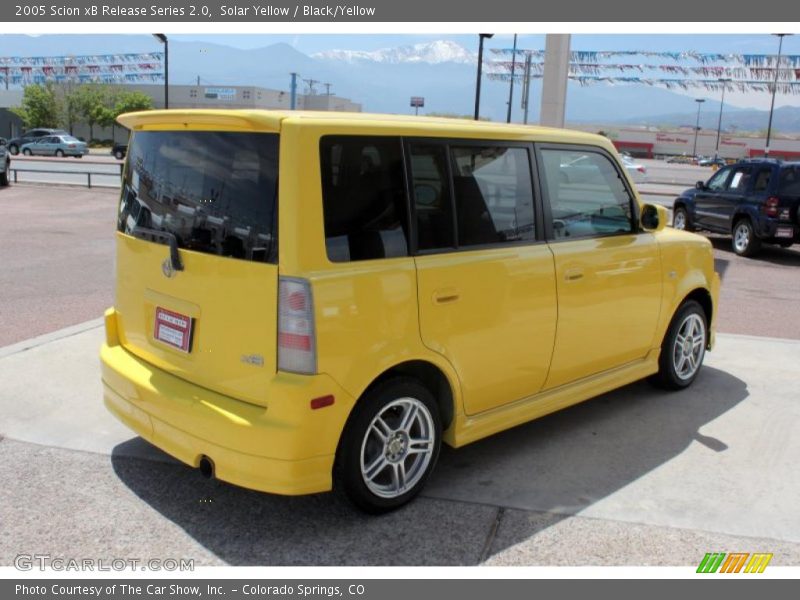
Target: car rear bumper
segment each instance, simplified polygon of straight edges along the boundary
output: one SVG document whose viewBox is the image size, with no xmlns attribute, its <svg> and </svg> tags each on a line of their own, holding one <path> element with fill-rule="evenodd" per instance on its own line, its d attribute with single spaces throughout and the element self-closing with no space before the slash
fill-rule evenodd
<svg viewBox="0 0 800 600">
<path fill-rule="evenodd" d="M 332 470 L 339 438 L 354 401 L 326 375 L 306 376 L 278 373 L 270 390 L 270 402 L 266 408 L 237 400 L 201 387 L 156 368 L 127 351 L 117 340 L 115 313 L 110 309 L 106 314 L 106 340 L 101 349 L 101 366 L 105 405 L 112 414 L 143 438 L 189 466 L 198 467 L 205 456 L 211 461 L 218 479 L 248 488 L 277 494 L 296 495 L 328 491 L 332 486 Z M 335 405 L 317 410 L 310 409 L 310 399 L 330 394 L 335 396 Z"/>
</svg>

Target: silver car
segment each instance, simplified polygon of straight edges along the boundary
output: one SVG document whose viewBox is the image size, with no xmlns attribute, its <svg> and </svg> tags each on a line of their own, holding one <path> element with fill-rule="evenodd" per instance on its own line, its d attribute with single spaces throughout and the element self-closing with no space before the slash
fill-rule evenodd
<svg viewBox="0 0 800 600">
<path fill-rule="evenodd" d="M 26 156 L 36 155 L 41 156 L 55 156 L 59 157 L 68 156 L 72 156 L 80 158 L 84 155 L 88 153 L 88 148 L 86 143 L 70 135 L 60 134 L 62 135 L 55 135 L 45 136 L 23 145 L 19 150 Z"/>
</svg>

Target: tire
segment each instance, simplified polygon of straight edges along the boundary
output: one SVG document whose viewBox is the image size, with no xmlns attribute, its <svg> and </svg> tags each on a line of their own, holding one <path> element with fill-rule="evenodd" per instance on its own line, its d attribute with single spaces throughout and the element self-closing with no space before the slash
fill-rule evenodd
<svg viewBox="0 0 800 600">
<path fill-rule="evenodd" d="M 24 149 L 22 153 L 26 156 L 30 156 L 32 155 L 32 151 L 31 150 L 26 148 L 27 149 Z"/>
<path fill-rule="evenodd" d="M 15 144 L 13 144 L 8 147 L 10 154 L 15 155 L 19 154 L 19 147 Z"/>
<path fill-rule="evenodd" d="M 114 154 L 115 158 L 118 160 L 122 160 L 125 158 L 124 153 L 123 153 L 120 151 L 116 151 Z"/>
<path fill-rule="evenodd" d="M 55 152 L 55 156 L 60 158 L 63 157 L 64 157 L 64 153 L 61 149 L 57 149 Z"/>
<path fill-rule="evenodd" d="M 674 210 L 673 217 L 673 228 L 680 230 L 690 231 L 694 231 L 694 228 L 691 224 L 687 210 L 683 207 L 679 207 Z"/>
<path fill-rule="evenodd" d="M 435 466 L 441 446 L 441 423 L 438 407 L 432 394 L 414 378 L 396 378 L 382 383 L 365 393 L 356 406 L 345 428 L 337 455 L 335 470 L 335 487 L 340 488 L 357 507 L 368 513 L 379 514 L 399 508 L 414 498 L 423 488 Z"/>
<path fill-rule="evenodd" d="M 752 257 L 761 249 L 761 240 L 756 237 L 751 221 L 747 218 L 743 218 L 735 222 L 732 233 L 732 248 L 737 255 L 745 257 Z"/>
<path fill-rule="evenodd" d="M 778 242 L 778 246 L 785 249 L 789 248 L 793 245 L 793 241 L 791 240 L 783 240 Z"/>
<path fill-rule="evenodd" d="M 651 382 L 665 390 L 683 390 L 694 382 L 700 370 L 708 341 L 708 328 L 707 317 L 702 307 L 697 301 L 687 300 L 679 308 L 672 320 L 662 343 L 659 361 L 659 372 L 651 377 Z"/>
<path fill-rule="evenodd" d="M 10 182 L 8 168 L 6 168 L 6 170 L 2 173 L 0 173 L 0 187 L 5 187 L 9 186 Z"/>
</svg>

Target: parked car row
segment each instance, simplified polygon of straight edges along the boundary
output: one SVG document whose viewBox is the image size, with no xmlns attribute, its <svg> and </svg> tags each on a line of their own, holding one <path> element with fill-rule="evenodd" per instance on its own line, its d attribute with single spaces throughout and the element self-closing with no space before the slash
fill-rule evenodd
<svg viewBox="0 0 800 600">
<path fill-rule="evenodd" d="M 6 141 L 7 153 L 11 155 L 23 154 L 29 156 L 72 156 L 80 158 L 89 152 L 88 147 L 85 141 L 73 136 L 68 132 L 62 129 L 42 128 L 36 128 L 26 131 L 21 135 Z M 111 154 L 119 160 L 125 159 L 127 151 L 127 143 L 115 143 L 111 150 Z"/>
<path fill-rule="evenodd" d="M 773 159 L 749 159 L 720 169 L 706 182 L 698 181 L 695 187 L 684 191 L 674 202 L 673 226 L 677 229 L 692 231 L 699 230 L 731 235 L 733 250 L 738 256 L 754 256 L 765 242 L 787 248 L 800 241 L 800 162 L 784 162 Z"/>
</svg>

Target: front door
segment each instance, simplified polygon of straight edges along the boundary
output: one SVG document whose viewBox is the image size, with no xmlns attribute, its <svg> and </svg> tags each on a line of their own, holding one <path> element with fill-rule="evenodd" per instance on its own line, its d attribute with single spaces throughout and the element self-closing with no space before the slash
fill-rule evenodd
<svg viewBox="0 0 800 600">
<path fill-rule="evenodd" d="M 548 246 L 537 235 L 531 167 L 531 146 L 496 142 L 436 141 L 411 141 L 407 146 L 416 231 L 418 294 L 421 339 L 426 346 L 446 357 L 458 372 L 466 414 L 476 414 L 538 393 L 546 379 L 553 347 L 557 317 L 553 257 Z"/>
<path fill-rule="evenodd" d="M 546 229 L 554 257 L 558 302 L 558 324 L 552 362 L 545 388 L 550 389 L 645 358 L 655 343 L 654 336 L 661 306 L 662 279 L 658 245 L 652 234 L 639 231 L 634 198 L 619 168 L 608 155 L 594 149 L 549 145 L 539 149 L 544 194 Z M 592 166 L 593 174 L 578 183 L 572 183 L 561 173 L 574 160 L 576 154 L 582 155 L 584 164 Z"/>
<path fill-rule="evenodd" d="M 703 189 L 697 191 L 695 197 L 695 207 L 694 222 L 697 226 L 719 232 L 721 220 L 725 210 L 725 203 L 724 195 L 733 167 L 727 167 L 721 169 L 710 178 Z"/>
</svg>

